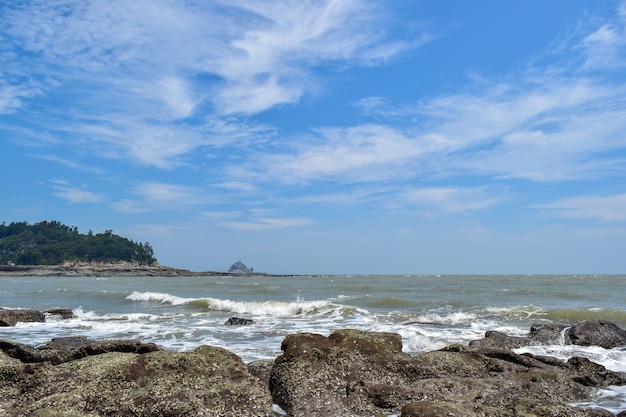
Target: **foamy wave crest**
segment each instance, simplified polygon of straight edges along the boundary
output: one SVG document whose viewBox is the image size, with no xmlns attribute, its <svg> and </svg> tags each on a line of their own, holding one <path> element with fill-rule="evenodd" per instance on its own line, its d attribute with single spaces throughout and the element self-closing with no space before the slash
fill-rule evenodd
<svg viewBox="0 0 626 417">
<path fill-rule="evenodd" d="M 433 314 L 426 314 L 419 316 L 417 322 L 425 323 L 454 325 L 456 324 L 469 323 L 477 318 L 476 314 L 465 312 L 455 312 L 450 314 L 445 315 Z"/>
<path fill-rule="evenodd" d="M 314 313 L 326 308 L 332 308 L 332 303 L 323 300 L 306 302 L 301 300 L 293 302 L 269 301 L 253 301 L 243 302 L 210 298 L 184 298 L 165 293 L 141 292 L 134 291 L 126 298 L 133 301 L 151 301 L 176 305 L 194 305 L 210 311 L 223 311 L 242 314 L 248 314 L 278 316 L 302 315 L 307 314 Z"/>
<path fill-rule="evenodd" d="M 172 295 L 167 293 L 149 292 L 140 292 L 134 291 L 125 298 L 133 301 L 153 301 L 175 305 L 181 305 L 191 303 L 196 299 L 190 298 L 185 298 Z"/>
</svg>

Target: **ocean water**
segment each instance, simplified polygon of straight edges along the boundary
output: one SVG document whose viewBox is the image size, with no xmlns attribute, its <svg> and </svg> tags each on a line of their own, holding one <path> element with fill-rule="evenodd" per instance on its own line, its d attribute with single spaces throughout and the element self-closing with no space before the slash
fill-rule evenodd
<svg viewBox="0 0 626 417">
<path fill-rule="evenodd" d="M 246 362 L 279 356 L 282 339 L 289 333 L 312 332 L 327 335 L 335 330 L 345 328 L 399 333 L 403 340 L 403 350 L 412 354 L 438 349 L 453 343 L 466 343 L 483 337 L 486 331 L 495 330 L 516 336 L 526 335 L 534 323 L 553 323 L 571 325 L 590 319 L 610 320 L 626 330 L 626 275 L 620 275 L 388 275 L 330 275 L 320 276 L 135 277 L 0 277 L 0 308 L 72 308 L 77 318 L 66 320 L 49 317 L 46 323 L 20 323 L 14 327 L 0 327 L 0 338 L 37 346 L 61 336 L 86 336 L 95 340 L 130 338 L 155 343 L 169 350 L 188 351 L 204 344 L 223 347 L 237 354 Z M 626 372 L 626 348 L 607 349 L 566 345 L 524 347 L 521 351 L 554 356 L 565 360 L 573 356 L 584 356 L 613 370 Z M 584 406 L 606 408 L 615 412 L 626 409 L 626 388 L 612 387 L 598 392 L 598 399 Z M 255 320 L 251 326 L 226 326 L 224 322 L 233 316 Z"/>
</svg>

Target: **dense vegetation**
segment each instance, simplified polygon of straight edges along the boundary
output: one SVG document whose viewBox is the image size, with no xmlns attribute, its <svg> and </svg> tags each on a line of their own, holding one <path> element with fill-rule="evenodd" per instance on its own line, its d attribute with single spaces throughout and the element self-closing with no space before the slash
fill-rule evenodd
<svg viewBox="0 0 626 417">
<path fill-rule="evenodd" d="M 135 262 L 143 264 L 152 264 L 156 262 L 153 250 L 149 243 L 138 243 L 123 237 L 113 234 L 111 230 L 106 230 L 102 233 L 95 234 L 90 230 L 88 234 L 80 234 L 77 228 L 67 226 L 57 221 L 43 221 L 32 225 L 27 222 L 13 222 L 7 225 L 4 221 L 0 226 L 0 264 L 31 265 L 57 265 L 66 261 L 109 262 L 122 261 Z"/>
</svg>

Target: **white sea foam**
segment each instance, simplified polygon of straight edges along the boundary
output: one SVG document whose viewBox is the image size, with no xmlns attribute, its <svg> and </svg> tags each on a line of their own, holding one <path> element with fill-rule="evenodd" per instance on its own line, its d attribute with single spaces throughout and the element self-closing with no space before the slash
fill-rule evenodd
<svg viewBox="0 0 626 417">
<path fill-rule="evenodd" d="M 447 314 L 426 314 L 418 316 L 416 322 L 455 325 L 461 323 L 469 323 L 477 318 L 476 314 L 472 313 L 464 312 L 454 312 Z"/>
<path fill-rule="evenodd" d="M 125 298 L 134 301 L 152 301 L 174 305 L 197 305 L 209 311 L 220 311 L 244 314 L 267 315 L 280 317 L 313 313 L 322 308 L 331 308 L 331 302 L 323 300 L 306 302 L 300 299 L 293 302 L 273 301 L 239 301 L 225 300 L 214 298 L 187 298 L 175 296 L 167 293 L 143 292 L 138 292 L 134 291 Z"/>
<path fill-rule="evenodd" d="M 619 372 L 626 372 L 626 350 L 622 347 L 611 349 L 607 349 L 597 346 L 561 345 L 543 345 L 539 346 L 527 346 L 513 350 L 517 353 L 529 353 L 537 355 L 551 356 L 566 361 L 575 356 L 587 358 L 591 361 L 602 365 L 611 370 Z"/>
</svg>

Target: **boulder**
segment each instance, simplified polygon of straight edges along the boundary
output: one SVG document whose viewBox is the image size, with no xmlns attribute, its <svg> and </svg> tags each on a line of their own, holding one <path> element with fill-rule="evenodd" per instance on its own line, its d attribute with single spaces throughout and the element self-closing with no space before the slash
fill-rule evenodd
<svg viewBox="0 0 626 417">
<path fill-rule="evenodd" d="M 555 359 L 516 354 L 510 350 L 456 345 L 442 350 L 411 356 L 402 352 L 400 335 L 350 330 L 339 330 L 327 337 L 310 333 L 287 335 L 281 347 L 283 354 L 277 358 L 270 376 L 270 388 L 274 401 L 292 417 L 309 416 L 365 416 L 399 414 L 406 416 L 496 416 L 500 417 L 527 416 L 579 416 L 606 415 L 573 407 L 568 404 L 590 400 L 596 387 L 626 384 L 626 374 L 609 371 L 601 366 L 579 358 L 566 363 Z"/>
<path fill-rule="evenodd" d="M 60 338 L 54 339 L 46 345 L 36 348 L 23 344 L 4 340 L 0 340 L 0 351 L 11 357 L 19 360 L 25 363 L 32 363 L 49 362 L 55 365 L 66 362 L 89 356 L 100 355 L 105 353 L 114 352 L 144 353 L 161 350 L 155 343 L 142 343 L 137 340 L 125 340 L 93 341 L 83 337 L 70 337 L 68 338 Z"/>
<path fill-rule="evenodd" d="M 470 347 L 480 348 L 503 349 L 513 349 L 533 344 L 532 338 L 526 337 L 518 337 L 512 336 L 496 331 L 487 331 L 483 339 L 472 341 L 469 344 Z"/>
<path fill-rule="evenodd" d="M 569 342 L 566 337 L 569 326 L 556 324 L 535 324 L 531 326 L 529 336 L 532 341 L 538 344 L 545 345 L 555 345 L 566 344 Z"/>
<path fill-rule="evenodd" d="M 256 377 L 252 376 L 241 359 L 227 350 L 218 347 L 202 346 L 190 353 L 158 351 L 146 353 L 133 353 L 111 352 L 53 365 L 49 363 L 33 365 L 24 364 L 0 352 L 0 412 L 6 417 L 31 416 L 63 417 L 70 416 L 112 417 L 119 416 L 150 417 L 163 416 L 252 416 L 267 417 L 272 416 L 272 402 L 269 392 Z"/>
<path fill-rule="evenodd" d="M 262 359 L 251 362 L 247 364 L 247 368 L 250 373 L 256 377 L 269 389 L 269 382 L 271 371 L 273 367 L 274 363 L 274 359 Z"/>
<path fill-rule="evenodd" d="M 44 313 L 36 310 L 22 309 L 0 309 L 0 327 L 15 326 L 17 322 L 45 322 L 45 317 Z"/>
<path fill-rule="evenodd" d="M 255 322 L 251 319 L 242 318 L 236 317 L 230 317 L 225 323 L 225 325 L 250 325 L 254 323 Z"/>
<path fill-rule="evenodd" d="M 606 349 L 610 349 L 622 346 L 626 346 L 626 330 L 622 329 L 615 324 L 607 321 L 599 320 L 589 320 L 572 327 L 567 334 L 568 339 L 574 344 L 584 346 L 600 346 Z"/>
<path fill-rule="evenodd" d="M 62 318 L 63 319 L 67 319 L 74 318 L 75 316 L 72 309 L 63 308 L 59 308 L 55 309 L 50 309 L 43 312 L 52 316 L 58 316 Z"/>
<path fill-rule="evenodd" d="M 536 324 L 532 326 L 528 335 L 524 337 L 511 336 L 495 331 L 487 331 L 483 339 L 471 341 L 468 345 L 474 348 L 511 349 L 532 345 L 548 345 L 553 344 L 558 345 L 571 344 L 585 346 L 598 346 L 609 349 L 626 345 L 626 331 L 611 322 L 599 320 L 590 320 L 571 327 L 563 325 L 549 324 Z"/>
</svg>

